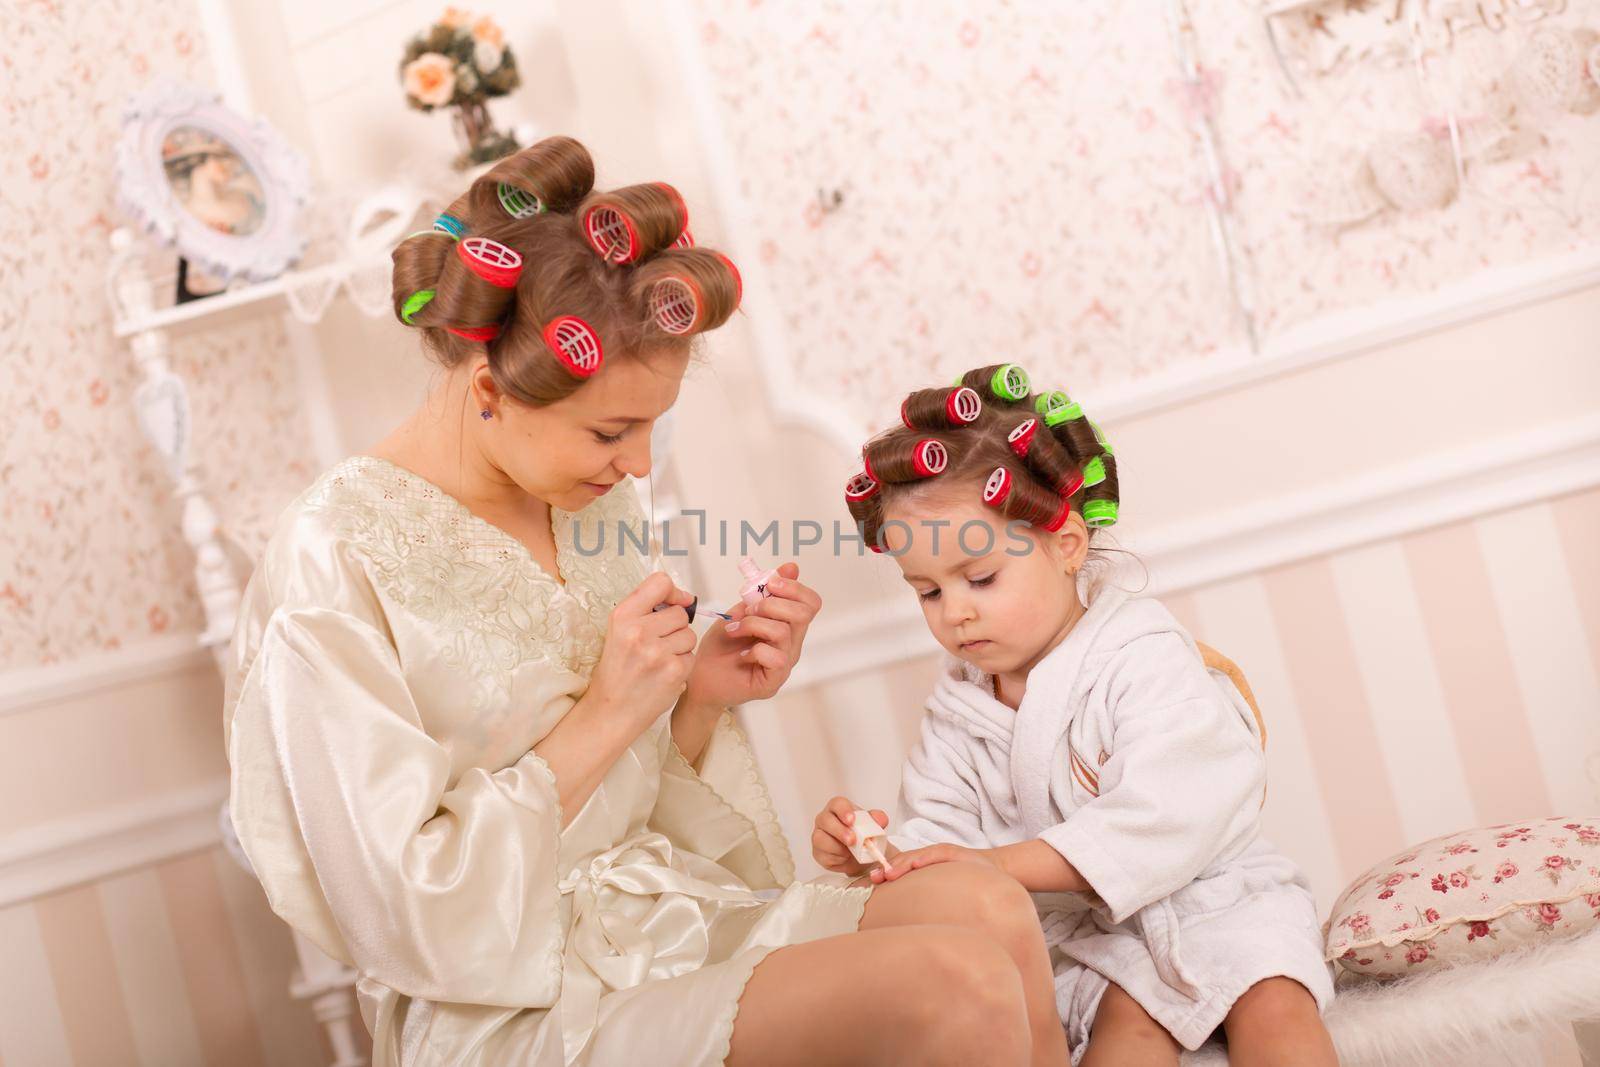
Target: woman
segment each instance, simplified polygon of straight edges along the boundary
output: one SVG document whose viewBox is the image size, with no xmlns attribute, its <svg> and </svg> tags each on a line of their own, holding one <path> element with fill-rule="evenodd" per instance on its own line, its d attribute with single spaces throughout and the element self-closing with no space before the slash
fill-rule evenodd
<svg viewBox="0 0 1600 1067">
<path fill-rule="evenodd" d="M 949 864 L 879 888 L 793 884 L 793 864 L 748 746 L 726 709 L 778 692 L 821 602 L 786 563 L 761 606 L 695 640 L 680 589 L 619 547 L 618 522 L 639 527 L 638 506 L 620 479 L 648 474 L 650 426 L 674 403 L 689 359 L 687 336 L 721 324 L 738 304 L 738 274 L 716 252 L 674 246 L 687 221 L 681 200 L 664 184 L 591 195 L 593 164 L 577 142 L 555 137 L 504 161 L 394 255 L 395 304 L 448 370 L 423 407 L 372 452 L 333 467 L 285 511 L 246 594 L 224 709 L 235 827 L 276 912 L 332 955 L 353 965 L 377 1064 L 1066 1063 L 1047 956 L 1031 899 L 1017 884 L 980 865 Z"/>
</svg>

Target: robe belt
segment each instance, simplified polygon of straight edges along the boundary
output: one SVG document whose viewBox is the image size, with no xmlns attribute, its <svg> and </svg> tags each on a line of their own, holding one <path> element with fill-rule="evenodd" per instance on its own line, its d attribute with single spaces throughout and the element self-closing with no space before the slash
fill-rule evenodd
<svg viewBox="0 0 1600 1067">
<path fill-rule="evenodd" d="M 572 912 L 566 947 L 560 1006 L 565 1064 L 576 1063 L 597 1029 L 600 1001 L 605 992 L 631 988 L 647 980 L 659 960 L 673 976 L 693 971 L 705 963 L 710 930 L 697 902 L 716 901 L 741 906 L 756 906 L 766 903 L 723 868 L 698 856 L 677 852 L 668 837 L 651 832 L 600 854 L 568 874 L 559 884 L 560 893 L 572 895 Z M 673 919 L 688 931 L 671 945 L 657 945 L 639 924 L 619 907 L 629 898 L 658 897 L 666 893 L 677 899 L 658 901 L 652 909 L 635 899 L 633 908 L 657 916 L 664 907 L 679 913 Z M 701 868 L 694 874 L 673 867 L 675 854 L 680 867 Z"/>
</svg>

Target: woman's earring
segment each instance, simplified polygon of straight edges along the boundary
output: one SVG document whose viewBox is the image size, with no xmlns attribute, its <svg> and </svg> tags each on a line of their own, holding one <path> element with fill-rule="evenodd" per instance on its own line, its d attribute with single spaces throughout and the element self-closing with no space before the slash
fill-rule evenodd
<svg viewBox="0 0 1600 1067">
<path fill-rule="evenodd" d="M 492 415 L 489 409 L 481 409 L 480 415 L 483 420 L 488 420 L 492 418 Z"/>
</svg>

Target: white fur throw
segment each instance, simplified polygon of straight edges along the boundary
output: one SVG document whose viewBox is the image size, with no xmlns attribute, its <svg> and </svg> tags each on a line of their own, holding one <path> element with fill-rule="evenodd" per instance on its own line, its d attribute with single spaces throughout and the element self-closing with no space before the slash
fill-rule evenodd
<svg viewBox="0 0 1600 1067">
<path fill-rule="evenodd" d="M 1600 930 L 1573 938 L 1519 950 L 1485 961 L 1456 966 L 1389 983 L 1352 975 L 1341 976 L 1335 1001 L 1325 1017 L 1344 1067 L 1460 1067 L 1464 1063 L 1536 1064 L 1529 1056 L 1530 1036 L 1554 1026 L 1568 1026 L 1581 1020 L 1600 1020 Z M 1183 1067 L 1220 1067 L 1228 1062 L 1223 1048 L 1210 1045 L 1183 1056 Z M 1600 1056 L 1599 1048 L 1585 1052 Z"/>
</svg>

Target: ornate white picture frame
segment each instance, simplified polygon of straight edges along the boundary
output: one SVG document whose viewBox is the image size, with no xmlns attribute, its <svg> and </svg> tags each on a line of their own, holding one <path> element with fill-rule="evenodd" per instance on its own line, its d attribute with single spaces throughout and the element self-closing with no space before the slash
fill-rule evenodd
<svg viewBox="0 0 1600 1067">
<path fill-rule="evenodd" d="M 262 120 L 245 118 L 221 104 L 217 95 L 206 89 L 169 82 L 146 90 L 128 101 L 116 161 L 119 203 L 142 227 L 206 273 L 226 279 L 271 280 L 293 264 L 305 249 L 306 241 L 299 218 L 309 195 L 309 174 L 305 159 Z"/>
</svg>

